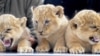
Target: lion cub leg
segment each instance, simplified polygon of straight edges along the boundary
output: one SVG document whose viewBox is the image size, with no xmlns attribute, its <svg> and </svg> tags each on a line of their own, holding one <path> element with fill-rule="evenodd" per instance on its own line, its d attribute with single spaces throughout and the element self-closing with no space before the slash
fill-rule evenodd
<svg viewBox="0 0 100 56">
<path fill-rule="evenodd" d="M 81 44 L 80 42 L 76 41 L 72 41 L 66 45 L 69 47 L 69 52 L 73 54 L 80 54 L 85 53 L 85 49 Z"/>
<path fill-rule="evenodd" d="M 30 53 L 34 52 L 33 48 L 31 47 L 31 43 L 26 39 L 22 39 L 24 40 L 20 40 L 19 44 L 18 42 L 18 47 L 17 52 L 22 53 Z"/>
<path fill-rule="evenodd" d="M 92 53 L 99 53 L 100 55 L 100 43 L 93 45 L 92 48 Z"/>
<path fill-rule="evenodd" d="M 39 52 L 49 52 L 50 48 L 49 42 L 44 38 L 42 38 L 39 42 L 37 48 L 36 46 L 36 51 Z"/>
<path fill-rule="evenodd" d="M 58 39 L 54 47 L 54 50 L 52 50 L 56 53 L 64 53 L 68 51 L 68 49 L 65 45 L 65 42 L 63 37 L 62 37 Z"/>
<path fill-rule="evenodd" d="M 3 44 L 1 40 L 0 42 L 0 52 L 4 52 L 6 49 Z"/>
</svg>

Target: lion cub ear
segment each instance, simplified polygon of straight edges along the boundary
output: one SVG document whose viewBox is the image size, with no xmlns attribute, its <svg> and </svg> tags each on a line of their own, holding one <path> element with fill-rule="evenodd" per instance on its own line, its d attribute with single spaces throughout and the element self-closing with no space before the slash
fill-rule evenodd
<svg viewBox="0 0 100 56">
<path fill-rule="evenodd" d="M 32 13 L 33 13 L 33 6 L 30 8 Z"/>
<path fill-rule="evenodd" d="M 25 17 L 23 17 L 19 19 L 22 27 L 26 27 L 27 18 Z"/>
<path fill-rule="evenodd" d="M 72 19 L 69 23 L 70 23 L 70 26 L 72 30 L 74 30 L 78 28 L 81 24 L 78 20 L 76 20 Z"/>
<path fill-rule="evenodd" d="M 30 11 L 31 9 L 32 14 L 33 12 L 33 11 L 35 7 L 36 6 L 31 6 Z"/>
<path fill-rule="evenodd" d="M 59 18 L 62 18 L 64 14 L 64 8 L 61 6 L 56 6 L 56 16 L 57 14 Z"/>
</svg>

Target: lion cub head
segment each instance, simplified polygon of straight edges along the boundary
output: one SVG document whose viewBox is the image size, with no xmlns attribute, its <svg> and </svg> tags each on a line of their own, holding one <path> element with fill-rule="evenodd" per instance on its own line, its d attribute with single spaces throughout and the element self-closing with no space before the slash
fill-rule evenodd
<svg viewBox="0 0 100 56">
<path fill-rule="evenodd" d="M 70 21 L 69 25 L 71 26 L 71 30 L 72 30 L 74 34 L 82 40 L 90 43 L 90 44 L 94 44 L 99 42 L 100 40 L 100 18 L 99 14 L 92 10 L 83 10 L 81 11 L 75 15 L 71 21 Z"/>
<path fill-rule="evenodd" d="M 34 9 L 32 8 L 34 7 L 31 8 L 33 16 L 33 19 L 32 19 L 35 26 L 34 25 L 35 29 L 35 33 L 36 31 L 38 35 L 45 36 L 49 35 L 55 32 L 60 26 L 60 23 L 62 22 L 60 22 L 64 15 L 63 9 L 64 8 L 60 6 L 56 6 L 49 4 L 45 5 L 41 5 L 37 7 Z"/>
<path fill-rule="evenodd" d="M 6 14 L 2 14 L 4 15 L 0 15 L 0 37 L 1 41 L 4 45 L 6 47 L 13 47 L 16 43 L 17 45 L 17 43 L 20 39 L 23 32 L 24 27 L 25 29 L 26 23 L 26 18 L 25 17 L 21 18 L 20 19 L 13 16 L 14 15 Z"/>
</svg>

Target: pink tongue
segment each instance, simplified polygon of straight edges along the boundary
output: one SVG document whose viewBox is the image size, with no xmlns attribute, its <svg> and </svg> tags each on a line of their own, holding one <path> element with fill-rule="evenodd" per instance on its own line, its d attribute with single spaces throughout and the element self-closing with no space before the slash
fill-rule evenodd
<svg viewBox="0 0 100 56">
<path fill-rule="evenodd" d="M 94 37 L 95 42 L 96 41 L 100 41 L 100 39 L 96 37 Z"/>
<path fill-rule="evenodd" d="M 10 40 L 4 40 L 4 43 L 5 47 L 9 47 L 11 42 Z"/>
</svg>

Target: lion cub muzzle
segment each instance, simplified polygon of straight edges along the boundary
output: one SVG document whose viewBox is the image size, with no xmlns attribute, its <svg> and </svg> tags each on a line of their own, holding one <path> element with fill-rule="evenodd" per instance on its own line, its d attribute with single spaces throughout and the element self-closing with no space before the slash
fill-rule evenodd
<svg viewBox="0 0 100 56">
<path fill-rule="evenodd" d="M 92 36 L 88 38 L 91 39 L 89 40 L 95 43 L 98 43 L 100 40 L 100 38 L 96 36 Z"/>
<path fill-rule="evenodd" d="M 7 48 L 11 47 L 13 42 L 13 38 L 5 39 L 7 38 L 2 38 L 2 41 L 5 47 Z"/>
</svg>

